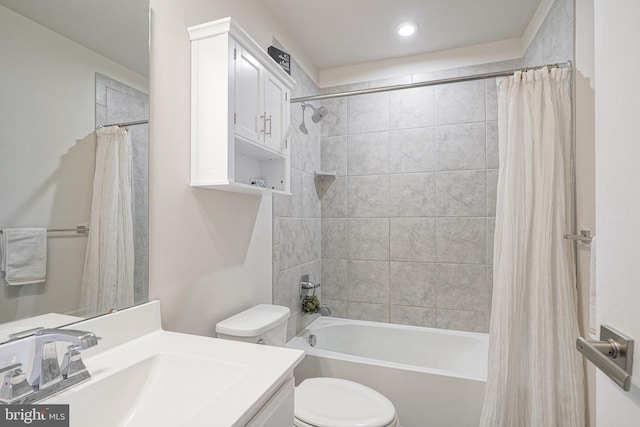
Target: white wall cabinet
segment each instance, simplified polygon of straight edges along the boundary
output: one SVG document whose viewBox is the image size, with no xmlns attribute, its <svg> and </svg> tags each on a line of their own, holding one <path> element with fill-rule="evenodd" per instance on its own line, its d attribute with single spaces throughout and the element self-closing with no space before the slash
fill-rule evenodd
<svg viewBox="0 0 640 427">
<path fill-rule="evenodd" d="M 188 29 L 192 45 L 191 132 L 191 186 L 254 194 L 260 194 L 268 190 L 290 193 L 290 162 L 288 136 L 290 111 L 289 104 L 290 90 L 296 82 L 229 17 L 214 22 L 193 26 Z M 266 181 L 267 190 L 249 184 L 255 177 Z"/>
</svg>

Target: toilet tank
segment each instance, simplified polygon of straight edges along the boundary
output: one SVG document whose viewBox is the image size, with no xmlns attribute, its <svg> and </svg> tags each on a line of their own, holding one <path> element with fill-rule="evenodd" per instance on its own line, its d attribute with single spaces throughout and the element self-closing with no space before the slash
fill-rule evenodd
<svg viewBox="0 0 640 427">
<path fill-rule="evenodd" d="M 216 324 L 216 332 L 218 338 L 254 343 L 258 343 L 276 346 L 284 346 L 286 342 L 287 321 L 290 314 L 289 308 L 282 306 L 266 304 L 260 304 L 235 315 Z"/>
</svg>

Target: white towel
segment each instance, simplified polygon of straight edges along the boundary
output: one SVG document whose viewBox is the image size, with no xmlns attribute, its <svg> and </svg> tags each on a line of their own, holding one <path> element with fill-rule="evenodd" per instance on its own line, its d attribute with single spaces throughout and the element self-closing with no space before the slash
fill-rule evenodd
<svg viewBox="0 0 640 427">
<path fill-rule="evenodd" d="M 5 272 L 5 280 L 7 285 L 21 285 L 45 282 L 46 276 L 46 256 L 47 238 L 46 229 L 42 228 L 17 228 L 13 229 L 3 229 L 0 235 L 0 269 Z"/>
<path fill-rule="evenodd" d="M 594 236 L 591 241 L 590 248 L 591 253 L 590 256 L 590 277 L 589 300 L 589 307 L 590 311 L 589 320 L 589 333 L 592 339 L 599 340 L 596 316 L 596 286 L 597 282 L 596 271 L 596 240 Z"/>
</svg>

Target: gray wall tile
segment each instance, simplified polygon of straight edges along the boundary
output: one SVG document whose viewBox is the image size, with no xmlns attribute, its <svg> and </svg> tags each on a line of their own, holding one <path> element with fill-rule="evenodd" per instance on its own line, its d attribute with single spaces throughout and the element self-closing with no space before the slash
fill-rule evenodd
<svg viewBox="0 0 640 427">
<path fill-rule="evenodd" d="M 326 298 L 320 303 L 330 308 L 332 317 L 344 318 L 348 318 L 348 304 L 346 300 L 335 300 Z"/>
<path fill-rule="evenodd" d="M 390 321 L 391 323 L 415 326 L 430 327 L 436 327 L 436 309 L 432 308 L 401 306 L 390 305 Z"/>
<path fill-rule="evenodd" d="M 478 169 L 485 168 L 486 163 L 485 159 L 486 145 L 486 124 L 484 122 L 480 123 L 461 124 L 446 126 L 441 126 L 436 128 L 436 142 L 437 170 L 447 170 Z"/>
<path fill-rule="evenodd" d="M 436 323 L 438 328 L 475 332 L 488 332 L 489 324 L 489 313 L 476 311 L 452 310 L 437 308 L 437 321 Z"/>
<path fill-rule="evenodd" d="M 290 308 L 292 314 L 294 315 L 300 311 L 300 305 L 299 286 L 301 274 L 299 266 L 278 273 L 274 285 L 274 289 L 273 304 L 282 305 Z"/>
<path fill-rule="evenodd" d="M 495 225 L 496 222 L 495 218 L 487 218 L 487 264 L 493 265 L 494 249 Z"/>
<path fill-rule="evenodd" d="M 411 262 L 390 262 L 390 303 L 396 305 L 403 305 L 425 307 L 436 307 L 436 264 L 419 263 Z"/>
<path fill-rule="evenodd" d="M 487 196 L 486 189 L 486 174 L 485 170 L 478 170 L 476 171 L 463 171 L 437 172 L 437 179 L 436 193 L 437 203 L 437 212 L 438 216 L 485 216 Z"/>
<path fill-rule="evenodd" d="M 323 259 L 321 268 L 322 270 L 321 283 L 323 298 L 338 300 L 347 300 L 347 260 Z"/>
<path fill-rule="evenodd" d="M 345 176 L 347 173 L 347 140 L 346 136 L 337 136 L 335 137 L 324 137 L 321 141 L 321 169 L 324 171 L 336 171 L 338 176 Z"/>
<path fill-rule="evenodd" d="M 389 125 L 390 129 L 401 129 L 426 127 L 434 125 L 434 87 L 423 87 L 391 92 L 389 94 L 389 103 L 390 121 Z"/>
<path fill-rule="evenodd" d="M 349 177 L 347 183 L 347 211 L 349 217 L 388 217 L 389 213 L 389 175 L 373 175 L 371 176 Z"/>
<path fill-rule="evenodd" d="M 322 245 L 322 258 L 347 259 L 347 219 L 323 219 L 321 225 Z"/>
<path fill-rule="evenodd" d="M 436 203 L 436 173 L 414 173 L 408 174 L 390 175 L 390 182 L 389 186 L 390 196 L 390 206 L 389 211 L 391 217 L 413 217 L 434 216 L 436 211 L 435 207 Z"/>
<path fill-rule="evenodd" d="M 316 186 L 316 182 L 313 174 L 303 173 L 301 174 L 302 194 L 302 213 L 304 218 L 320 218 L 321 214 L 321 202 L 317 193 Z"/>
<path fill-rule="evenodd" d="M 305 252 L 303 220 L 298 218 L 280 218 L 279 224 L 280 232 L 280 272 L 302 264 L 305 259 Z"/>
<path fill-rule="evenodd" d="M 437 269 L 437 294 L 438 308 L 453 309 L 488 312 L 490 305 L 490 298 L 489 287 L 487 281 L 487 268 L 485 265 L 463 264 L 438 264 Z"/>
<path fill-rule="evenodd" d="M 453 263 L 467 263 L 482 264 L 486 262 L 486 240 L 487 226 L 485 218 L 437 218 L 437 234 L 436 238 L 437 252 L 436 258 L 438 262 Z"/>
<path fill-rule="evenodd" d="M 389 132 L 389 138 L 390 152 L 389 157 L 390 173 L 426 172 L 435 170 L 435 133 L 434 128 L 420 128 Z"/>
<path fill-rule="evenodd" d="M 498 119 L 498 97 L 497 82 L 502 79 L 487 79 L 486 82 L 486 121 L 494 121 Z"/>
<path fill-rule="evenodd" d="M 435 121 L 435 125 L 443 125 L 485 121 L 486 116 L 485 111 L 486 106 L 485 89 L 485 81 L 473 81 L 471 82 L 459 83 L 442 85 L 435 88 L 435 104 L 436 108 Z"/>
<path fill-rule="evenodd" d="M 348 318 L 356 320 L 364 320 L 382 322 L 389 322 L 389 304 L 375 304 L 355 302 L 348 301 Z"/>
<path fill-rule="evenodd" d="M 336 170 L 339 176 L 332 184 L 320 187 L 323 245 L 323 275 L 337 285 L 330 283 L 324 288 L 326 300 L 338 307 L 334 314 L 360 319 L 469 330 L 487 331 L 490 300 L 491 251 L 495 209 L 494 177 L 498 167 L 497 94 L 495 79 L 351 97 L 332 102 L 329 107 L 336 116 L 322 125 L 321 167 L 326 170 Z M 422 81 L 520 66 L 519 59 L 501 62 L 432 72 L 411 76 L 411 81 Z M 361 83 L 357 88 L 394 84 L 398 81 L 378 81 Z M 322 89 L 326 92 L 344 91 L 348 87 Z M 436 278 L 436 267 L 442 265 L 438 284 Z"/>
<path fill-rule="evenodd" d="M 430 262 L 435 261 L 436 249 L 436 222 L 434 218 L 390 218 L 390 259 L 396 261 L 407 261 Z"/>
<path fill-rule="evenodd" d="M 389 173 L 389 136 L 388 132 L 376 132 L 374 133 L 365 133 L 348 136 L 347 145 L 348 158 L 347 163 L 347 172 L 349 176 L 360 175 L 372 175 Z"/>
<path fill-rule="evenodd" d="M 326 226 L 322 228 L 320 195 L 314 179 L 313 172 L 321 168 L 321 150 L 320 137 L 322 129 L 320 124 L 314 124 L 311 120 L 310 109 L 306 113 L 306 122 L 309 132 L 307 136 L 298 129 L 302 119 L 302 110 L 299 103 L 291 106 L 290 149 L 291 171 L 291 196 L 274 194 L 273 199 L 273 302 L 290 307 L 292 315 L 289 321 L 287 334 L 289 338 L 293 336 L 308 324 L 314 317 L 302 313 L 299 292 L 300 274 L 309 273 L 313 282 L 321 282 L 321 259 L 323 250 L 334 256 L 346 256 L 346 236 L 342 241 L 338 239 L 323 239 L 323 234 L 346 234 L 346 222 Z M 296 63 L 292 60 L 292 76 L 297 83 L 292 90 L 292 97 L 318 94 L 318 88 Z M 316 293 L 321 297 L 321 289 Z"/>
<path fill-rule="evenodd" d="M 487 169 L 486 173 L 487 191 L 487 216 L 491 217 L 495 217 L 496 213 L 497 193 L 498 170 L 493 169 Z"/>
<path fill-rule="evenodd" d="M 303 246 L 304 262 L 311 262 L 321 258 L 321 218 L 302 219 L 303 235 Z"/>
<path fill-rule="evenodd" d="M 389 93 L 372 94 L 352 96 L 347 99 L 348 104 L 348 133 L 352 134 L 368 132 L 386 131 L 389 130 Z"/>
<path fill-rule="evenodd" d="M 339 177 L 332 181 L 327 181 L 326 190 L 322 196 L 321 201 L 321 213 L 323 218 L 345 218 L 347 213 L 347 178 L 343 177 Z"/>
<path fill-rule="evenodd" d="M 347 277 L 348 299 L 350 301 L 385 304 L 389 304 L 389 262 L 385 261 L 348 261 L 347 268 Z"/>
<path fill-rule="evenodd" d="M 498 127 L 498 121 L 492 121 L 487 123 L 486 128 L 486 167 L 492 169 L 497 169 L 499 166 L 499 150 Z"/>
<path fill-rule="evenodd" d="M 321 133 L 322 137 L 338 136 L 347 135 L 347 98 L 335 98 L 335 99 L 322 100 L 321 105 L 326 107 L 329 111 L 329 114 L 325 117 L 321 123 Z"/>
<path fill-rule="evenodd" d="M 348 243 L 348 259 L 371 260 L 389 260 L 389 219 L 375 218 L 363 218 L 361 219 L 348 219 L 347 225 Z"/>
</svg>

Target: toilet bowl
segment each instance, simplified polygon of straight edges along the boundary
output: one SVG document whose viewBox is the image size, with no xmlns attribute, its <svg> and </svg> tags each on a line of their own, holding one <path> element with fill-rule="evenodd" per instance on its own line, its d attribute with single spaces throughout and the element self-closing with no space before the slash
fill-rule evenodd
<svg viewBox="0 0 640 427">
<path fill-rule="evenodd" d="M 361 384 L 342 379 L 321 377 L 323 378 L 307 378 L 295 388 L 294 427 L 399 427 L 399 421 L 393 404 L 384 396 L 378 392 Z M 287 307 L 265 304 L 260 304 L 218 323 L 215 330 L 219 338 L 278 346 L 284 346 L 286 342 L 286 327 L 290 312 Z"/>
</svg>

